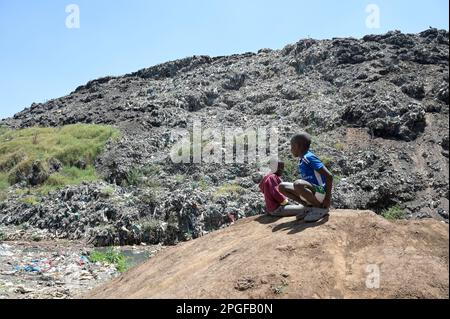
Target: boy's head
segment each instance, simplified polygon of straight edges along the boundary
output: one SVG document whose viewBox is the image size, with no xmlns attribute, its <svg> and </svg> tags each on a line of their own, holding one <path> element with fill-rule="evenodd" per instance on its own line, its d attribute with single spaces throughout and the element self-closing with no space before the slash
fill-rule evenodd
<svg viewBox="0 0 450 319">
<path fill-rule="evenodd" d="M 282 176 L 283 174 L 285 165 L 284 162 L 280 161 L 278 162 L 277 171 L 274 173 L 278 176 Z"/>
<path fill-rule="evenodd" d="M 276 159 L 272 159 L 269 164 L 270 166 L 271 173 L 275 174 L 279 176 L 280 176 L 283 174 L 284 168 L 284 162 L 280 161 Z"/>
<path fill-rule="evenodd" d="M 291 151 L 294 157 L 300 157 L 307 153 L 309 151 L 311 143 L 311 137 L 308 133 L 304 132 L 295 135 L 291 140 Z"/>
</svg>

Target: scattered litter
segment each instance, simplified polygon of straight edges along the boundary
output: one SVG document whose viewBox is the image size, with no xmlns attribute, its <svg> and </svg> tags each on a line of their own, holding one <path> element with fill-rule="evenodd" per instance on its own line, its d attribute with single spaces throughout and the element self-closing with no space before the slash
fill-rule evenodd
<svg viewBox="0 0 450 319">
<path fill-rule="evenodd" d="M 10 251 L 11 246 L 6 244 L 0 244 L 0 256 L 6 256 L 6 257 L 14 255 L 12 254 L 14 253 Z"/>
<path fill-rule="evenodd" d="M 119 272 L 114 265 L 103 263 L 92 263 L 89 259 L 89 254 L 94 248 L 87 249 L 84 242 L 51 240 L 51 242 L 33 242 L 13 241 L 0 244 L 0 299 L 9 298 L 44 299 L 59 299 L 74 298 L 87 291 L 118 276 Z M 130 260 L 130 267 L 146 261 L 163 246 L 150 246 L 137 246 L 127 249 L 123 249 L 124 253 Z"/>
<path fill-rule="evenodd" d="M 33 272 L 40 273 L 41 271 L 41 269 L 40 268 L 36 266 L 27 265 L 25 266 L 16 266 L 15 269 L 17 271 Z"/>
</svg>

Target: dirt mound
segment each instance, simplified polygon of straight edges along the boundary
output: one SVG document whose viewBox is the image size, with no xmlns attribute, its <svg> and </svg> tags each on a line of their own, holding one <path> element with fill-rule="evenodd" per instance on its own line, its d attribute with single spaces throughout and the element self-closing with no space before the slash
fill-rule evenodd
<svg viewBox="0 0 450 319">
<path fill-rule="evenodd" d="M 166 249 L 156 257 L 124 274 L 110 283 L 91 292 L 87 298 L 449 298 L 449 225 L 431 219 L 416 221 L 406 221 L 390 222 L 369 211 L 336 210 L 332 212 L 330 217 L 318 223 L 310 224 L 297 221 L 293 218 L 278 219 L 267 216 L 254 217 L 241 220 L 230 227 L 210 234 L 201 238 Z"/>
</svg>

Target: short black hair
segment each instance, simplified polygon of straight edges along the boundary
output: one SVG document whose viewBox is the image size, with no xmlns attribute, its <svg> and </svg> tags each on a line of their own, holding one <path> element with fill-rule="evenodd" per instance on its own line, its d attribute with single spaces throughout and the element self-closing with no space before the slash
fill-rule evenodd
<svg viewBox="0 0 450 319">
<path fill-rule="evenodd" d="M 311 138 L 310 134 L 309 134 L 305 132 L 301 132 L 292 137 L 291 142 L 291 144 L 298 144 L 299 142 L 303 142 L 307 149 L 309 150 L 309 149 L 311 145 L 312 138 Z"/>
</svg>

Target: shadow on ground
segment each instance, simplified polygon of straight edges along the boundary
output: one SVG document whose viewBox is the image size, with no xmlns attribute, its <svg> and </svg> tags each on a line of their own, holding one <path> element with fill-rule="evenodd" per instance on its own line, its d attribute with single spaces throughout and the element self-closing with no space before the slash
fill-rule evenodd
<svg viewBox="0 0 450 319">
<path fill-rule="evenodd" d="M 275 225 L 272 229 L 272 232 L 283 231 L 287 231 L 289 235 L 301 232 L 308 228 L 318 227 L 328 222 L 330 216 L 326 216 L 326 217 L 317 222 L 311 223 L 307 223 L 302 220 L 290 220 L 286 222 Z M 255 219 L 256 221 L 262 224 L 273 224 L 283 218 L 266 215 L 263 215 Z"/>
</svg>

